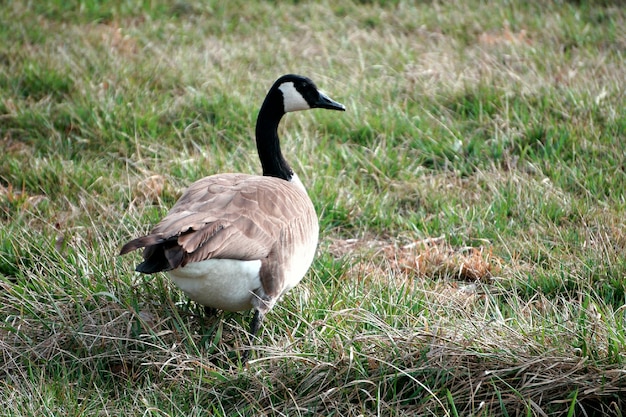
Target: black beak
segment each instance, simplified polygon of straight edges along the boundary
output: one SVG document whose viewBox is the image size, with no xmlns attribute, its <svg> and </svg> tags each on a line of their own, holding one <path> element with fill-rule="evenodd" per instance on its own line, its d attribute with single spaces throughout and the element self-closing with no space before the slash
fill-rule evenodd
<svg viewBox="0 0 626 417">
<path fill-rule="evenodd" d="M 320 92 L 319 95 L 318 100 L 315 104 L 314 107 L 334 110 L 345 111 L 345 107 L 344 105 L 333 100 L 324 94 Z"/>
</svg>

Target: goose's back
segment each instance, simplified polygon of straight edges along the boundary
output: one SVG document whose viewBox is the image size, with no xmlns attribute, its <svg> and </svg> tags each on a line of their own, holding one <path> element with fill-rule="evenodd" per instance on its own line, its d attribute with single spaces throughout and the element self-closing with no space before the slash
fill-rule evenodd
<svg viewBox="0 0 626 417">
<path fill-rule="evenodd" d="M 319 229 L 317 217 L 312 203 L 305 190 L 298 185 L 278 178 L 243 174 L 219 174 L 200 179 L 189 187 L 170 211 L 149 234 L 127 243 L 122 249 L 123 254 L 144 246 L 144 263 L 137 269 L 148 273 L 174 269 L 195 262 L 199 262 L 209 259 L 259 260 L 273 255 L 280 256 L 287 269 L 299 269 L 289 264 L 311 257 L 315 250 Z"/>
</svg>

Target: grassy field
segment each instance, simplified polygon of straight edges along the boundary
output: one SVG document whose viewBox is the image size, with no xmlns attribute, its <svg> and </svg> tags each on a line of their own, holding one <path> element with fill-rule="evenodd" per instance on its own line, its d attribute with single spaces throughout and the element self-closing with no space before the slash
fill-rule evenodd
<svg viewBox="0 0 626 417">
<path fill-rule="evenodd" d="M 626 408 L 626 31 L 626 11 L 619 1 L 332 1 L 312 2 L 161 0 L 6 1 L 0 7 L 0 404 L 4 416 L 237 416 L 241 415 L 328 416 L 526 416 L 623 415 Z M 253 139 L 255 115 L 267 90 L 278 76 L 291 72 L 307 75 L 347 109 L 346 113 L 317 111 L 288 115 L 280 128 L 284 152 L 307 187 L 321 220 L 319 253 L 307 277 L 267 316 L 259 344 L 247 369 L 237 364 L 250 314 L 229 314 L 207 317 L 161 274 L 146 277 L 132 272 L 140 256 L 117 257 L 121 243 L 151 229 L 193 180 L 216 172 L 261 172 Z"/>
</svg>

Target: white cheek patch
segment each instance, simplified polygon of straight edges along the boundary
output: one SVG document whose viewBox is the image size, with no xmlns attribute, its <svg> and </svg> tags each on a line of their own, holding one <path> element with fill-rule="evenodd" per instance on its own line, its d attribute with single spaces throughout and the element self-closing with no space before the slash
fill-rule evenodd
<svg viewBox="0 0 626 417">
<path fill-rule="evenodd" d="M 285 113 L 290 112 L 302 110 L 306 110 L 311 108 L 310 106 L 302 96 L 295 88 L 293 82 L 287 82 L 280 85 L 279 88 L 283 95 L 284 105 L 284 109 Z"/>
</svg>

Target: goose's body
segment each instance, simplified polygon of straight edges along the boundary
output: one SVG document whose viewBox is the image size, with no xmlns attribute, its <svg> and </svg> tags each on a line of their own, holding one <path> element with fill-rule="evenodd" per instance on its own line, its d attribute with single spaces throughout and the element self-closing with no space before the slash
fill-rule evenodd
<svg viewBox="0 0 626 417">
<path fill-rule="evenodd" d="M 263 176 L 243 174 L 218 174 L 200 179 L 189 187 L 167 215 L 148 235 L 130 241 L 121 249 L 121 255 L 142 247 L 144 262 L 137 266 L 137 271 L 145 273 L 168 271 L 172 280 L 191 299 L 205 306 L 228 311 L 241 311 L 253 308 L 256 312 L 251 325 L 251 334 L 255 334 L 266 312 L 270 310 L 281 295 L 299 283 L 312 263 L 317 246 L 319 227 L 314 207 L 304 187 L 282 156 L 277 131 L 280 120 L 286 112 L 309 109 L 314 107 L 343 110 L 343 105 L 336 103 L 320 92 L 308 78 L 294 75 L 287 75 L 278 79 L 269 91 L 258 116 L 256 130 L 257 147 L 263 168 Z"/>
<path fill-rule="evenodd" d="M 219 174 L 204 178 L 192 184 L 168 214 L 149 235 L 135 241 L 147 247 L 144 254 L 146 261 L 138 267 L 138 271 L 149 273 L 168 269 L 171 278 L 191 299 L 203 305 L 228 311 L 249 310 L 269 295 L 268 302 L 294 287 L 302 278 L 313 260 L 318 238 L 318 221 L 312 204 L 306 192 L 299 185 L 278 178 L 239 174 Z M 170 243 L 154 244 L 154 239 L 162 240 L 166 235 L 174 238 Z M 267 282 L 264 288 L 262 284 L 262 272 Z M 172 264 L 160 263 L 172 259 Z"/>
</svg>

